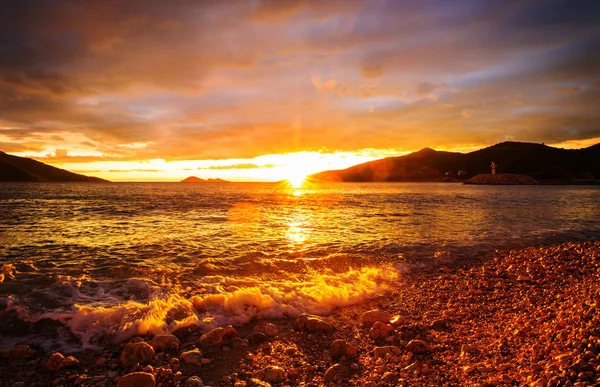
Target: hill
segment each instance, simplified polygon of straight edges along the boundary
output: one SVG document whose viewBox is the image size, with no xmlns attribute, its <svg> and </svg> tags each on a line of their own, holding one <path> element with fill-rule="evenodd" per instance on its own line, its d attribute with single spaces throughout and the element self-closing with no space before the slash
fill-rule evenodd
<svg viewBox="0 0 600 387">
<path fill-rule="evenodd" d="M 107 182 L 107 180 L 78 174 L 54 167 L 32 159 L 10 155 L 0 151 L 0 182 L 93 182 Z"/>
<path fill-rule="evenodd" d="M 490 173 L 490 164 L 493 160 L 498 166 L 498 173 L 523 174 L 530 176 L 541 182 L 549 182 L 564 183 L 600 180 L 600 144 L 577 150 L 567 150 L 534 143 L 505 142 L 465 154 L 452 152 L 438 151 L 428 148 L 403 156 L 386 158 L 358 165 L 342 170 L 325 171 L 311 176 L 311 179 L 321 181 L 369 182 L 418 181 L 464 181 L 476 175 Z"/>
<path fill-rule="evenodd" d="M 223 180 L 218 178 L 214 179 L 202 179 L 195 176 L 191 176 L 179 182 L 184 183 L 227 183 L 230 181 Z"/>
</svg>

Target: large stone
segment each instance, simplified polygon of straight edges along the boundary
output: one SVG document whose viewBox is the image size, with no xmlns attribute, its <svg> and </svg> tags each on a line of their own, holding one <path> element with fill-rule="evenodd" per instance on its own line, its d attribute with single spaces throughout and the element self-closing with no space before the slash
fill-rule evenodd
<svg viewBox="0 0 600 387">
<path fill-rule="evenodd" d="M 204 385 L 202 379 L 197 376 L 192 376 L 185 381 L 184 386 L 185 387 L 203 387 Z"/>
<path fill-rule="evenodd" d="M 144 342 L 137 342 L 133 343 L 128 343 L 123 350 L 120 355 L 120 362 L 123 367 L 129 367 L 136 364 L 140 364 L 141 365 L 149 363 L 153 358 L 155 354 L 154 350 L 148 343 Z"/>
<path fill-rule="evenodd" d="M 202 363 L 202 357 L 203 359 L 202 353 L 197 349 L 193 349 L 195 350 L 186 351 L 181 353 L 180 358 L 183 363 L 188 364 L 197 365 L 201 365 Z"/>
<path fill-rule="evenodd" d="M 330 348 L 330 354 L 333 360 L 336 360 L 344 357 L 347 359 L 356 359 L 358 356 L 358 349 L 354 346 L 345 342 L 344 340 L 338 339 L 333 342 Z"/>
<path fill-rule="evenodd" d="M 64 367 L 68 368 L 71 367 L 76 366 L 80 363 L 77 359 L 72 356 L 64 357 L 61 353 L 57 352 L 52 354 L 49 358 L 44 365 L 45 368 L 51 371 L 57 371 Z"/>
<path fill-rule="evenodd" d="M 397 373 L 391 372 L 387 372 L 382 376 L 381 381 L 383 383 L 396 385 L 399 379 L 399 375 Z"/>
<path fill-rule="evenodd" d="M 33 356 L 34 352 L 28 345 L 17 345 L 12 348 L 4 353 L 3 352 L 3 357 L 10 359 L 25 359 L 29 358 Z"/>
<path fill-rule="evenodd" d="M 381 358 L 385 358 L 387 354 L 389 354 L 393 356 L 400 356 L 402 353 L 401 349 L 395 346 L 384 346 L 380 347 L 376 347 L 374 350 L 374 358 L 376 359 Z"/>
<path fill-rule="evenodd" d="M 248 382 L 246 386 L 247 387 L 271 387 L 273 386 L 269 383 L 256 378 L 251 378 Z"/>
<path fill-rule="evenodd" d="M 349 377 L 349 370 L 342 365 L 338 363 L 333 365 L 327 369 L 324 375 L 324 380 L 329 383 L 336 383 Z"/>
<path fill-rule="evenodd" d="M 379 340 L 384 339 L 392 334 L 394 330 L 393 326 L 380 321 L 376 321 L 373 325 L 369 332 L 370 337 L 375 340 Z"/>
<path fill-rule="evenodd" d="M 441 319 L 436 319 L 438 320 L 434 320 L 430 325 L 431 329 L 436 330 L 443 330 L 447 329 L 447 325 L 446 321 Z"/>
<path fill-rule="evenodd" d="M 317 316 L 306 314 L 302 314 L 298 316 L 294 323 L 293 328 L 298 331 L 305 331 L 313 333 L 317 332 L 326 333 L 332 333 L 337 329 L 332 324 Z"/>
<path fill-rule="evenodd" d="M 167 350 L 178 350 L 179 348 L 180 342 L 178 338 L 171 334 L 160 334 L 153 337 L 149 343 L 153 348 L 157 352 Z"/>
<path fill-rule="evenodd" d="M 141 372 L 130 373 L 125 375 L 118 380 L 116 387 L 155 387 L 155 379 L 153 375 L 149 373 Z"/>
<path fill-rule="evenodd" d="M 266 335 L 270 337 L 274 337 L 278 335 L 279 332 L 277 327 L 273 324 L 271 323 L 267 323 L 264 328 L 264 331 Z"/>
<path fill-rule="evenodd" d="M 406 346 L 405 348 L 406 350 L 415 354 L 427 352 L 431 349 L 430 348 L 426 341 L 416 339 L 415 340 L 411 340 Z"/>
<path fill-rule="evenodd" d="M 271 383 L 278 383 L 282 382 L 285 377 L 285 371 L 281 367 L 275 366 L 268 366 L 257 373 L 256 376 L 260 379 L 266 382 Z"/>
<path fill-rule="evenodd" d="M 216 328 L 201 336 L 199 340 L 199 344 L 204 348 L 209 348 L 209 347 L 225 345 L 231 343 L 234 338 L 238 337 L 238 333 L 232 326 L 228 326 L 224 328 L 222 327 Z"/>
<path fill-rule="evenodd" d="M 44 366 L 47 369 L 51 371 L 57 371 L 63 367 L 64 356 L 59 352 L 56 352 L 51 355 L 46 362 Z"/>
<path fill-rule="evenodd" d="M 372 310 L 365 312 L 362 316 L 362 322 L 365 327 L 370 327 L 374 325 L 378 321 L 382 322 L 386 324 L 390 323 L 393 316 L 389 313 L 381 310 Z"/>
<path fill-rule="evenodd" d="M 78 364 L 79 366 L 79 360 L 72 356 L 69 356 L 65 358 L 62 363 L 62 367 L 68 368 L 77 366 Z"/>
</svg>

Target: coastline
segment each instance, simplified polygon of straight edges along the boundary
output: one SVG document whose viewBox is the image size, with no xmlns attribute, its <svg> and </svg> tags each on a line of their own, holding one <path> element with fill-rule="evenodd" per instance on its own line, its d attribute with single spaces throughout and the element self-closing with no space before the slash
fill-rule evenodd
<svg viewBox="0 0 600 387">
<path fill-rule="evenodd" d="M 387 294 L 366 303 L 340 309 L 328 316 L 312 319 L 313 325 L 296 324 L 294 319 L 259 321 L 235 328 L 237 334 L 220 331 L 207 337 L 190 329 L 174 332 L 180 344 L 173 344 L 174 338 L 134 338 L 130 342 L 150 342 L 156 353 L 146 358 L 139 353 L 133 355 L 133 360 L 123 362 L 123 353 L 132 349 L 131 344 L 107 345 L 102 351 L 78 353 L 70 360 L 46 353 L 22 345 L 6 352 L 0 361 L 0 384 L 8 386 L 99 386 L 130 385 L 124 375 L 140 370 L 136 377 L 146 381 L 155 380 L 157 386 L 200 386 L 197 376 L 208 386 L 244 386 L 261 385 L 255 378 L 272 381 L 275 386 L 319 386 L 331 384 L 349 386 L 426 385 L 529 385 L 533 386 L 564 385 L 585 386 L 600 382 L 600 314 L 597 307 L 600 297 L 600 242 L 569 243 L 504 251 L 468 261 L 454 262 L 404 274 Z M 365 312 L 373 309 L 382 310 L 373 328 L 364 327 L 362 320 Z M 334 340 L 344 340 L 343 344 L 332 347 Z M 329 333 L 329 324 L 336 328 Z"/>
</svg>

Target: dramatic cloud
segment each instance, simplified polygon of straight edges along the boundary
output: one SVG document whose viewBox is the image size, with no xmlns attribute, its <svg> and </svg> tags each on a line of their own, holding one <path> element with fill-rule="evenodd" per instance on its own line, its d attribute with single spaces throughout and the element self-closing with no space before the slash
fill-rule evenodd
<svg viewBox="0 0 600 387">
<path fill-rule="evenodd" d="M 133 2 L 112 0 L 27 0 L 3 2 L 0 6 L 0 150 L 32 156 L 54 163 L 81 163 L 107 161 L 251 159 L 261 155 L 307 151 L 356 152 L 369 147 L 400 152 L 426 147 L 453 148 L 487 145 L 508 139 L 552 143 L 580 143 L 600 136 L 600 3 L 593 1 L 533 0 L 482 2 L 355 0 L 158 1 Z M 256 169 L 241 160 L 239 169 L 251 172 Z"/>
</svg>

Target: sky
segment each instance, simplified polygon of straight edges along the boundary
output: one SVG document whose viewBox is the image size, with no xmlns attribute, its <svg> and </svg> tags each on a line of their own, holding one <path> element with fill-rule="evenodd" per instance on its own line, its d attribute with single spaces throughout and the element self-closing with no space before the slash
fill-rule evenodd
<svg viewBox="0 0 600 387">
<path fill-rule="evenodd" d="M 273 181 L 328 169 L 338 169 L 379 158 L 405 154 L 425 147 L 465 152 L 504 141 L 531 141 L 572 148 L 600 143 L 600 2 L 595 0 L 541 1 L 403 0 L 146 0 L 142 2 L 109 0 L 0 0 L 0 151 L 28 157 L 71 171 L 118 181 L 174 181 L 190 176 L 236 180 Z"/>
</svg>

